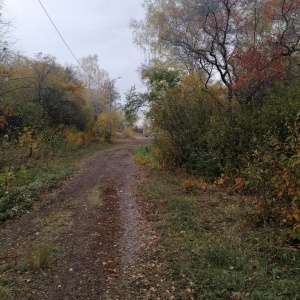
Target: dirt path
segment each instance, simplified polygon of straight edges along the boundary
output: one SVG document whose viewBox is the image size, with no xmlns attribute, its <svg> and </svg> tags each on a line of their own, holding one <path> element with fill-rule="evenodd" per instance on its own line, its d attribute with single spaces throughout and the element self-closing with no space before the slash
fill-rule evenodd
<svg viewBox="0 0 300 300">
<path fill-rule="evenodd" d="M 14 274 L 9 266 L 2 276 L 17 277 L 17 282 L 12 279 L 12 283 L 18 291 L 18 297 L 8 290 L 5 299 L 50 299 L 55 300 L 74 299 L 138 299 L 127 290 L 127 281 L 137 262 L 136 255 L 147 240 L 143 221 L 134 195 L 137 172 L 132 159 L 132 151 L 139 143 L 145 143 L 145 140 L 134 140 L 123 144 L 111 150 L 100 152 L 80 162 L 78 172 L 59 189 L 42 199 L 35 208 L 10 224 L 0 227 L 0 265 L 14 265 Z M 5 295 L 4 290 L 0 295 Z"/>
</svg>

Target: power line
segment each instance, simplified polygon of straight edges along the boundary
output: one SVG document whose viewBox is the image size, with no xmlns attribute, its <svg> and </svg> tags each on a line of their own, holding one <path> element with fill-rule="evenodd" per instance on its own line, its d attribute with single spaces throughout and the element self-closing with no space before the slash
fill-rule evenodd
<svg viewBox="0 0 300 300">
<path fill-rule="evenodd" d="M 72 55 L 80 66 L 81 66 L 80 62 L 79 61 L 76 57 L 71 49 L 68 45 L 60 32 L 50 16 L 44 6 L 40 0 L 38 0 L 44 11 L 48 17 L 54 27 L 64 43 Z"/>
<path fill-rule="evenodd" d="M 67 43 L 60 32 L 52 19 L 49 14 L 40 0 L 38 0 L 38 1 L 46 14 L 54 27 L 57 32 L 64 43 L 65 45 L 68 49 L 81 68 L 94 82 L 98 84 L 88 73 L 77 58 Z"/>
</svg>

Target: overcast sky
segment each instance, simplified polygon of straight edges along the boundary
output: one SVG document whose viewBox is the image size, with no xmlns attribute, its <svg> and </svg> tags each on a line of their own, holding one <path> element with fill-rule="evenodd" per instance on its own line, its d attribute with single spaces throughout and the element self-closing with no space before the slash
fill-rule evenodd
<svg viewBox="0 0 300 300">
<path fill-rule="evenodd" d="M 40 0 L 74 54 L 78 59 L 91 54 L 97 54 L 99 59 L 99 67 L 109 72 L 111 79 L 122 77 L 116 81 L 115 85 L 124 100 L 124 94 L 132 85 L 136 85 L 138 89 L 142 88 L 137 71 L 145 56 L 132 44 L 132 35 L 129 25 L 130 19 L 142 19 L 144 13 L 139 0 Z M 13 19 L 14 26 L 13 37 L 17 42 L 14 47 L 30 57 L 39 52 L 52 55 L 63 65 L 77 63 L 63 42 L 45 13 L 38 0 L 4 0 L 7 16 Z"/>
</svg>

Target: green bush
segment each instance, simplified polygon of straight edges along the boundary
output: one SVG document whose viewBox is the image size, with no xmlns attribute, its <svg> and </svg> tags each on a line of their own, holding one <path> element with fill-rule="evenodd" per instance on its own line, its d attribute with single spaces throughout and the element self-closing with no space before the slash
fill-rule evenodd
<svg viewBox="0 0 300 300">
<path fill-rule="evenodd" d="M 160 104 L 153 108 L 156 112 L 155 125 L 163 131 L 155 142 L 155 144 L 161 157 L 168 165 L 182 167 L 186 168 L 187 171 L 198 174 L 201 173 L 213 177 L 218 176 L 218 168 L 214 156 L 214 152 L 209 152 L 206 134 L 210 125 L 210 117 L 218 111 L 218 106 L 214 97 L 205 91 L 203 86 L 199 83 L 199 77 L 191 76 L 183 79 L 182 84 L 169 90 Z"/>
<path fill-rule="evenodd" d="M 173 167 L 184 167 L 187 171 L 214 179 L 222 174 L 222 180 L 234 190 L 256 195 L 258 199 L 257 207 L 264 220 L 273 220 L 278 224 L 288 224 L 291 229 L 291 236 L 295 239 L 300 239 L 300 189 L 299 172 L 300 160 L 299 156 L 300 138 L 300 80 L 296 79 L 287 83 L 278 83 L 268 90 L 260 101 L 245 104 L 231 103 L 230 107 L 222 105 L 221 96 L 214 96 L 212 87 L 210 93 L 206 93 L 196 77 L 190 76 L 182 80 L 181 84 L 168 90 L 162 100 L 153 107 L 152 112 L 154 116 L 155 125 L 162 131 L 154 143 L 157 154 L 164 164 Z"/>
<path fill-rule="evenodd" d="M 285 86 L 278 84 L 264 98 L 260 104 L 249 104 L 233 108 L 231 112 L 224 112 L 212 119 L 212 124 L 207 135 L 209 147 L 216 155 L 217 160 L 224 177 L 234 188 L 257 196 L 257 207 L 261 216 L 265 220 L 274 220 L 278 225 L 287 224 L 291 229 L 291 238 L 300 240 L 300 196 L 299 192 L 300 186 L 300 175 L 299 171 L 300 161 L 299 156 L 300 150 L 300 96 L 299 79 Z"/>
<path fill-rule="evenodd" d="M 211 119 L 211 125 L 208 130 L 207 137 L 209 150 L 217 154 L 217 162 L 222 172 L 231 178 L 233 178 L 248 169 L 248 171 L 255 166 L 258 168 L 262 167 L 263 159 L 268 160 L 271 151 L 273 153 L 276 146 L 276 142 L 284 142 L 289 134 L 288 129 L 285 124 L 287 119 L 293 121 L 300 110 L 300 93 L 299 84 L 293 82 L 289 85 L 285 86 L 278 84 L 262 99 L 261 103 L 253 103 L 234 106 L 231 110 L 223 111 L 219 114 Z"/>
<path fill-rule="evenodd" d="M 134 157 L 137 162 L 143 165 L 145 165 L 151 168 L 158 168 L 159 164 L 158 158 L 157 157 L 151 145 L 145 145 L 147 146 L 143 146 L 137 147 L 134 151 Z"/>
<path fill-rule="evenodd" d="M 2 221 L 13 218 L 23 210 L 29 208 L 37 198 L 39 193 L 43 190 L 53 187 L 58 181 L 68 176 L 72 172 L 72 167 L 66 163 L 52 162 L 45 163 L 44 161 L 43 165 L 35 164 L 27 166 L 22 165 L 18 168 L 12 167 L 14 168 L 5 167 L 0 173 L 0 221 Z"/>
</svg>

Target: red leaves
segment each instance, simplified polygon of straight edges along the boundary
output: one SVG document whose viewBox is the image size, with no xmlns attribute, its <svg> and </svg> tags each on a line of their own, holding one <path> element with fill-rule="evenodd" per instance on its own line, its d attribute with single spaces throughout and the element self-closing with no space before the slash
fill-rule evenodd
<svg viewBox="0 0 300 300">
<path fill-rule="evenodd" d="M 294 52 L 300 50 L 298 46 L 300 38 L 299 25 L 300 27 L 300 0 L 268 0 L 260 7 L 259 12 L 261 17 L 269 28 L 269 33 L 272 38 L 274 42 L 281 46 L 281 50 L 284 55 L 290 55 Z"/>
<path fill-rule="evenodd" d="M 255 9 L 256 17 L 256 29 L 251 33 L 251 21 L 245 29 L 246 33 L 249 29 L 249 41 L 236 49 L 231 58 L 231 63 L 235 72 L 235 76 L 233 86 L 233 90 L 243 93 L 247 91 L 249 95 L 254 94 L 256 89 L 271 83 L 275 80 L 284 80 L 286 76 L 286 65 L 287 58 L 300 49 L 298 45 L 300 40 L 300 33 L 298 29 L 300 24 L 300 0 L 268 0 L 258 5 Z M 253 43 L 251 43 L 251 34 L 254 38 Z"/>
<path fill-rule="evenodd" d="M 179 0 L 174 2 L 166 1 L 151 1 L 152 5 L 148 5 L 148 18 L 144 25 L 150 25 L 139 35 L 144 38 L 149 33 L 148 45 L 160 50 L 162 55 L 166 49 L 167 56 L 174 56 L 176 60 L 182 61 L 193 68 L 203 70 L 206 77 L 204 82 L 209 83 L 217 75 L 228 90 L 228 96 L 229 102 L 234 95 L 235 91 L 242 90 L 245 98 L 251 98 L 255 90 L 265 86 L 264 84 L 277 79 L 284 79 L 286 64 L 286 57 L 291 57 L 295 52 L 300 51 L 300 0 L 260 0 L 254 1 L 218 0 L 214 1 L 194 0 Z M 246 95 L 246 91 L 250 89 L 250 95 Z M 296 75 L 290 72 L 291 77 Z"/>
<path fill-rule="evenodd" d="M 233 57 L 235 67 L 236 79 L 233 87 L 236 91 L 241 88 L 249 88 L 251 85 L 255 86 L 261 82 L 269 81 L 275 79 L 284 79 L 284 71 L 283 56 L 280 55 L 276 49 L 272 49 L 272 47 L 260 47 L 263 49 L 259 50 L 252 47 L 252 48 L 242 51 L 237 52 Z"/>
<path fill-rule="evenodd" d="M 291 17 L 296 15 L 299 14 L 300 2 L 299 0 L 268 0 L 261 4 L 260 11 L 263 15 L 265 17 L 270 20 L 282 20 L 282 19 Z"/>
</svg>

